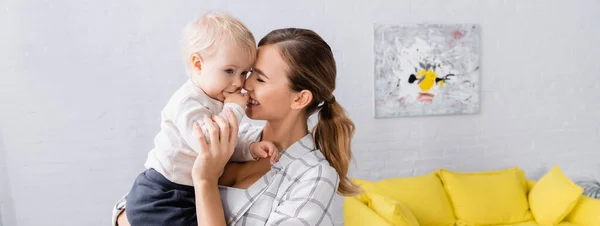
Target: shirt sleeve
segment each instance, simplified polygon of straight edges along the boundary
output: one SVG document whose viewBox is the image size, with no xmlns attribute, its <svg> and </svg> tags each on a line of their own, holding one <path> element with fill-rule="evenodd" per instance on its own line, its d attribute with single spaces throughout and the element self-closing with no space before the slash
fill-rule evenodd
<svg viewBox="0 0 600 226">
<path fill-rule="evenodd" d="M 196 101 L 191 98 L 185 98 L 180 104 L 178 109 L 175 114 L 173 118 L 173 123 L 177 128 L 182 138 L 191 149 L 198 153 L 200 150 L 200 144 L 198 138 L 193 128 L 194 122 L 198 122 L 204 134 L 207 141 L 210 139 L 203 118 L 205 115 L 210 116 L 212 115 L 211 111 L 205 107 L 200 103 Z"/>
<path fill-rule="evenodd" d="M 113 208 L 112 213 L 112 224 L 113 226 L 117 226 L 117 218 L 125 209 L 126 205 L 126 201 L 128 194 L 127 192 L 118 202 L 117 202 Z"/>
<path fill-rule="evenodd" d="M 262 131 L 262 127 L 256 126 L 251 125 L 253 124 L 248 123 L 244 123 L 239 126 L 237 142 L 235 148 L 234 152 L 231 157 L 229 161 L 239 162 L 243 162 L 256 160 L 252 156 L 250 152 L 250 145 L 254 142 L 258 142 L 260 139 Z"/>
<path fill-rule="evenodd" d="M 273 226 L 285 225 L 320 226 L 331 226 L 334 224 L 330 209 L 338 186 L 339 181 L 337 173 L 334 169 L 328 166 L 319 165 L 312 168 L 303 175 L 296 184 L 291 187 L 289 193 L 283 196 L 283 200 L 274 209 L 267 221 L 266 225 Z"/>
<path fill-rule="evenodd" d="M 198 122 L 206 139 L 207 143 L 210 141 L 210 136 L 203 120 L 204 115 L 212 116 L 212 114 L 209 109 L 205 108 L 202 104 L 190 98 L 187 98 L 182 101 L 174 118 L 174 123 L 186 143 L 196 152 L 200 152 L 200 145 L 197 139 L 198 138 L 194 131 L 193 126 L 194 122 Z M 237 161 L 242 162 L 255 160 L 250 153 L 250 149 L 249 147 L 251 143 L 258 140 L 262 128 L 258 127 L 253 127 L 251 124 L 248 123 L 240 125 L 238 132 L 238 138 L 231 161 Z M 219 115 L 227 121 L 226 109 L 231 109 L 239 123 L 242 119 L 244 114 L 244 108 L 237 104 L 231 103 L 226 103 Z"/>
</svg>

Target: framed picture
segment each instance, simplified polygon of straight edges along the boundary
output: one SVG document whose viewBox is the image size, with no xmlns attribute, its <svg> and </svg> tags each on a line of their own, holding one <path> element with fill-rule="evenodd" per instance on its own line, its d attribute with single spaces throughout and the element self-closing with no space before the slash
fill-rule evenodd
<svg viewBox="0 0 600 226">
<path fill-rule="evenodd" d="M 479 78 L 480 74 L 480 26 L 473 24 L 425 24 L 403 25 L 387 25 L 375 24 L 374 29 L 374 70 L 375 118 L 457 114 L 471 114 L 478 113 L 480 108 L 479 90 L 480 86 Z"/>
</svg>

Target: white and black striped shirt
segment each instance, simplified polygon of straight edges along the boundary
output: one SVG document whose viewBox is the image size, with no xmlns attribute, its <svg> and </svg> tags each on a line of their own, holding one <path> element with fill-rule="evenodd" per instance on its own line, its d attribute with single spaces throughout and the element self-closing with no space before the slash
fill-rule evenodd
<svg viewBox="0 0 600 226">
<path fill-rule="evenodd" d="M 280 161 L 273 164 L 271 170 L 247 189 L 240 189 L 220 186 L 219 188 L 227 224 L 232 226 L 277 225 L 332 226 L 334 221 L 331 212 L 332 205 L 339 183 L 339 177 L 335 169 L 331 167 L 321 152 L 315 148 L 314 140 L 312 134 L 308 134 L 281 153 Z M 113 214 L 113 221 L 116 225 L 116 215 L 123 210 L 126 196 L 116 204 Z"/>
</svg>

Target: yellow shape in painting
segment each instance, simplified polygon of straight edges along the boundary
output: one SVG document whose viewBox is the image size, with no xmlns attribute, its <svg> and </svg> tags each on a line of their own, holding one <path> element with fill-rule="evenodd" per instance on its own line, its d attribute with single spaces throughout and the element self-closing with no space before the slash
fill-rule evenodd
<svg viewBox="0 0 600 226">
<path fill-rule="evenodd" d="M 423 77 L 424 75 L 424 79 L 420 82 L 419 86 L 422 91 L 428 91 L 434 86 L 437 76 L 435 72 L 433 70 L 429 69 L 428 71 L 422 70 L 418 72 L 419 77 Z"/>
</svg>

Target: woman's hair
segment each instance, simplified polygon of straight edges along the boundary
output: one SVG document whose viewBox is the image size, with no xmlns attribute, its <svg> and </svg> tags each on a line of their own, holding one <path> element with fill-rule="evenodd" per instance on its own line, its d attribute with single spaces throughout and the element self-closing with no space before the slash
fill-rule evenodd
<svg viewBox="0 0 600 226">
<path fill-rule="evenodd" d="M 347 117 L 343 108 L 337 103 L 333 94 L 336 81 L 336 65 L 331 48 L 321 37 L 312 30 L 293 28 L 273 30 L 258 42 L 258 46 L 269 45 L 276 45 L 282 57 L 288 66 L 288 77 L 291 89 L 296 92 L 307 90 L 311 92 L 313 96 L 312 102 L 306 108 L 306 118 L 319 110 L 319 118 L 313 132 L 317 148 L 320 149 L 332 167 L 335 168 L 340 178 L 338 192 L 343 195 L 355 195 L 360 190 L 347 175 L 350 162 L 352 158 L 351 147 L 351 141 L 355 128 L 354 123 Z"/>
<path fill-rule="evenodd" d="M 226 13 L 218 12 L 213 13 L 207 13 L 187 25 L 184 30 L 181 44 L 183 59 L 185 61 L 188 74 L 191 74 L 193 66 L 189 60 L 192 55 L 196 53 L 203 57 L 208 57 L 213 54 L 216 49 L 214 45 L 238 45 L 244 49 L 249 58 L 250 56 L 253 62 L 256 56 L 256 42 L 253 35 L 247 27 L 238 19 Z"/>
</svg>

